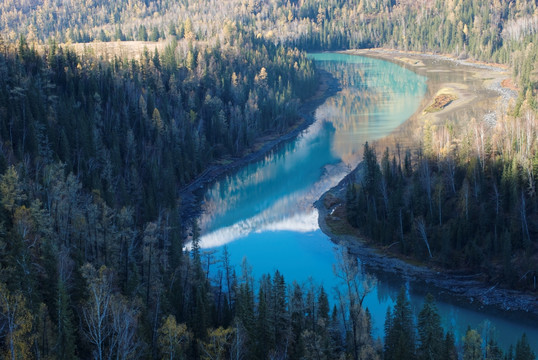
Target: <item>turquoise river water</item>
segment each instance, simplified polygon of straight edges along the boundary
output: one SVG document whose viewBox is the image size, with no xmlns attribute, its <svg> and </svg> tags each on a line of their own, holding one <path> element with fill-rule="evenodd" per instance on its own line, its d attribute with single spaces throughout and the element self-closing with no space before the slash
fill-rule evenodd
<svg viewBox="0 0 538 360">
<path fill-rule="evenodd" d="M 316 110 L 314 123 L 299 135 L 295 140 L 281 146 L 256 162 L 252 163 L 216 182 L 206 190 L 203 201 L 203 212 L 199 220 L 202 248 L 220 251 L 226 244 L 233 264 L 239 266 L 245 257 L 252 268 L 255 279 L 279 269 L 289 284 L 293 280 L 306 284 L 310 280 L 323 285 L 329 293 L 339 283 L 333 272 L 337 248 L 318 227 L 316 210 L 312 204 L 327 190 L 338 183 L 361 159 L 364 142 L 384 137 L 409 118 L 417 109 L 427 89 L 427 79 L 390 62 L 364 57 L 330 53 L 310 54 L 317 66 L 331 72 L 340 82 L 342 90 L 330 98 Z M 538 353 L 538 324 L 507 314 L 484 310 L 443 297 L 438 304 L 445 328 L 455 331 L 457 341 L 461 339 L 468 326 L 481 329 L 493 326 L 498 334 L 498 340 L 504 348 L 515 343 L 524 331 L 533 344 L 534 351 Z M 382 336 L 387 306 L 393 306 L 400 287 L 404 285 L 408 290 L 415 313 L 420 311 L 426 289 L 420 284 L 407 283 L 394 275 L 375 274 L 379 280 L 376 287 L 366 298 L 365 305 L 372 314 L 374 336 Z M 214 265 L 211 271 L 218 271 L 218 265 Z M 218 253 L 211 256 L 218 258 Z"/>
</svg>

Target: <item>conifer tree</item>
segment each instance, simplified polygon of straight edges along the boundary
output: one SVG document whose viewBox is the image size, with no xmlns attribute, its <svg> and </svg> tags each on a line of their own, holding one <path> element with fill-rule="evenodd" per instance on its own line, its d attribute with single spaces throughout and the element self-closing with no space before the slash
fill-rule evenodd
<svg viewBox="0 0 538 360">
<path fill-rule="evenodd" d="M 76 347 L 75 340 L 75 330 L 73 326 L 73 315 L 71 307 L 69 295 L 64 282 L 62 279 L 58 279 L 58 290 L 57 306 L 58 308 L 57 313 L 58 317 L 57 322 L 57 331 L 58 335 L 57 342 L 57 351 L 58 359 L 74 359 Z"/>
<path fill-rule="evenodd" d="M 449 331 L 445 336 L 441 356 L 441 360 L 457 360 L 458 358 L 458 353 L 455 345 L 455 341 L 453 333 Z"/>
<path fill-rule="evenodd" d="M 293 282 L 290 297 L 290 306 L 289 313 L 290 311 L 291 341 L 289 355 L 290 359 L 301 359 L 303 356 L 305 351 L 302 333 L 305 327 L 304 320 L 304 311 L 303 292 L 298 283 Z"/>
<path fill-rule="evenodd" d="M 418 351 L 418 359 L 431 360 L 437 359 L 437 358 L 442 352 L 444 335 L 434 298 L 431 294 L 428 294 L 422 309 L 419 314 L 418 319 L 418 338 L 419 342 Z"/>
<path fill-rule="evenodd" d="M 486 346 L 486 351 L 485 360 L 503 360 L 504 356 L 502 349 L 501 349 L 493 338 L 490 338 L 487 343 Z"/>
<path fill-rule="evenodd" d="M 413 316 L 410 303 L 407 297 L 405 288 L 403 286 L 398 295 L 397 300 L 389 321 L 386 325 L 386 332 L 385 359 L 406 360 L 410 360 L 415 358 L 415 340 L 413 320 Z"/>
<path fill-rule="evenodd" d="M 527 337 L 526 333 L 525 332 L 519 340 L 518 341 L 515 350 L 515 356 L 514 360 L 533 360 L 537 357 L 536 356 L 530 347 Z"/>
</svg>

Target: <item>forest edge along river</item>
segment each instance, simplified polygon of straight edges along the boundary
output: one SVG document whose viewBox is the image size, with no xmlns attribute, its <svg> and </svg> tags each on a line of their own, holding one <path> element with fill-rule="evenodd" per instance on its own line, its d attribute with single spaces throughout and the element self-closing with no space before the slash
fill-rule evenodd
<svg viewBox="0 0 538 360">
<path fill-rule="evenodd" d="M 501 111 L 505 111 L 509 101 L 517 98 L 517 92 L 501 86 L 501 82 L 508 76 L 504 68 L 488 64 L 478 64 L 437 56 L 421 54 L 411 54 L 393 50 L 377 49 L 373 50 L 358 50 L 344 52 L 350 54 L 370 56 L 391 61 L 429 76 L 429 91 L 418 111 L 396 131 L 383 139 L 384 145 L 393 147 L 403 139 L 409 140 L 416 128 L 431 118 L 438 118 L 433 122 L 448 121 L 457 125 L 459 121 L 466 121 L 466 118 L 483 117 L 485 121 L 494 121 L 500 114 L 485 112 L 496 106 L 491 106 L 492 101 L 499 102 Z M 372 268 L 382 269 L 386 272 L 397 273 L 407 279 L 413 279 L 436 286 L 442 291 L 455 295 L 478 306 L 487 306 L 513 312 L 518 312 L 532 317 L 534 321 L 538 319 L 538 301 L 534 295 L 500 287 L 496 284 L 486 284 L 475 274 L 451 272 L 443 272 L 423 266 L 418 266 L 387 254 L 369 245 L 365 245 L 354 236 L 340 235 L 331 230 L 326 221 L 336 209 L 344 203 L 346 189 L 352 177 L 360 178 L 360 169 L 357 168 L 343 179 L 337 186 L 326 192 L 316 205 L 320 215 L 319 220 L 321 229 L 334 241 L 345 246 L 352 253 L 369 263 Z M 449 63 L 453 67 L 463 66 L 475 78 L 481 79 L 483 86 L 472 88 L 472 93 L 465 87 L 469 82 L 456 83 L 437 80 L 431 82 L 431 72 L 445 72 L 440 65 L 444 64 Z M 456 93 L 456 100 L 441 111 L 430 114 L 422 110 L 432 102 L 432 97 L 442 91 Z"/>
<path fill-rule="evenodd" d="M 422 107 L 433 89 L 432 81 L 451 83 L 467 81 L 471 87 L 480 86 L 481 80 L 472 78 L 467 71 L 435 72 L 429 73 L 427 78 L 395 64 L 377 59 L 341 54 L 328 53 L 311 55 L 318 67 L 333 74 L 339 81 L 341 90 L 318 105 L 315 121 L 303 131 L 299 132 L 294 140 L 283 142 L 256 162 L 248 162 L 210 185 L 203 196 L 202 211 L 199 221 L 202 247 L 220 249 L 226 244 L 231 255 L 231 261 L 238 266 L 244 257 L 252 267 L 254 279 L 278 269 L 289 280 L 307 282 L 311 278 L 317 283 L 322 283 L 329 292 L 338 283 L 332 271 L 335 260 L 334 244 L 319 230 L 317 210 L 311 206 L 321 195 L 334 186 L 359 163 L 364 142 L 378 140 L 385 143 L 410 131 L 409 127 L 419 121 L 416 110 Z M 505 313 L 494 315 L 491 308 L 482 308 L 437 292 L 438 304 L 445 328 L 453 329 L 459 340 L 469 324 L 475 328 L 488 319 L 504 335 L 499 340 L 504 346 L 515 343 L 522 333 L 526 332 L 530 339 L 538 339 L 538 329 L 534 320 L 524 321 L 523 316 Z M 408 288 L 414 309 L 419 312 L 425 287 L 399 275 L 389 275 L 378 269 L 375 274 L 380 280 L 374 291 L 368 295 L 365 304 L 372 314 L 375 336 L 381 336 L 387 306 L 393 306 L 399 287 L 404 283 Z M 462 115 L 454 111 L 456 122 Z M 466 89 L 451 85 L 463 93 Z M 462 106 L 463 99 L 452 107 Z"/>
</svg>

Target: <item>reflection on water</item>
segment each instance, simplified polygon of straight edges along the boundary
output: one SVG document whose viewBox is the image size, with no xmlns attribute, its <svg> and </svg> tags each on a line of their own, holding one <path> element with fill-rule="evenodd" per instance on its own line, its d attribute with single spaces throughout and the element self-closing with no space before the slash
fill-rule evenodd
<svg viewBox="0 0 538 360">
<path fill-rule="evenodd" d="M 415 112 L 426 90 L 426 79 L 391 63 L 384 63 L 374 59 L 352 56 L 325 53 L 313 55 L 317 61 L 318 65 L 333 74 L 339 81 L 343 88 L 337 95 L 330 98 L 316 110 L 316 118 L 328 121 L 334 126 L 335 132 L 331 148 L 334 155 L 350 167 L 355 167 L 361 157 L 364 142 L 379 139 L 388 135 Z"/>
<path fill-rule="evenodd" d="M 317 229 L 317 215 L 311 205 L 331 184 L 335 184 L 347 170 L 338 165 L 339 160 L 333 156 L 330 147 L 335 130 L 330 123 L 319 120 L 295 141 L 268 155 L 261 161 L 249 165 L 215 184 L 205 195 L 203 208 L 204 212 L 199 221 L 199 225 L 202 231 L 201 246 L 206 247 L 218 246 L 263 229 L 287 228 L 302 231 L 311 231 Z"/>
<path fill-rule="evenodd" d="M 336 184 L 359 162 L 364 142 L 377 139 L 387 135 L 409 117 L 418 106 L 426 89 L 426 79 L 393 64 L 372 59 L 338 54 L 314 54 L 318 66 L 332 73 L 341 83 L 342 91 L 330 98 L 316 110 L 315 117 L 316 121 L 295 140 L 270 153 L 262 160 L 251 164 L 237 172 L 215 183 L 204 195 L 203 214 L 199 221 L 202 234 L 201 247 L 213 247 L 225 244 L 252 233 L 268 230 L 285 229 L 303 232 L 317 230 L 317 214 L 312 205 L 323 193 Z"/>
<path fill-rule="evenodd" d="M 240 264 L 245 256 L 253 269 L 253 276 L 258 279 L 265 274 L 273 274 L 277 268 L 289 284 L 293 280 L 307 284 L 312 278 L 316 284 L 322 283 L 330 295 L 334 287 L 340 285 L 333 273 L 333 266 L 336 262 L 336 248 L 319 229 L 315 231 L 302 233 L 293 228 L 275 232 L 269 231 L 256 232 L 229 244 L 230 264 Z M 535 323 L 522 323 L 521 319 L 511 320 L 504 315 L 493 312 L 485 313 L 457 303 L 450 297 L 444 298 L 437 292 L 437 304 L 444 329 L 452 331 L 460 344 L 468 326 L 481 330 L 488 324 L 496 329 L 500 345 L 507 349 L 510 344 L 515 344 L 525 331 L 529 339 L 538 339 L 538 330 Z M 401 285 L 407 287 L 415 317 L 420 312 L 427 292 L 432 290 L 431 286 L 418 283 L 407 283 L 393 274 L 374 271 L 378 279 L 377 286 L 366 297 L 363 304 L 372 314 L 374 337 L 382 338 L 384 334 L 384 324 L 387 307 L 393 308 Z M 533 346 L 535 352 L 538 351 L 538 343 L 534 342 Z M 217 272 L 217 265 L 212 269 Z M 337 301 L 331 296 L 330 301 Z"/>
<path fill-rule="evenodd" d="M 245 256 L 251 265 L 255 279 L 279 269 L 289 283 L 295 279 L 300 283 L 313 279 L 317 283 L 322 283 L 328 291 L 339 284 L 332 271 L 335 261 L 334 245 L 318 228 L 316 211 L 311 204 L 346 175 L 360 160 L 364 142 L 382 138 L 391 132 L 414 113 L 426 91 L 426 79 L 389 62 L 355 56 L 338 54 L 316 54 L 311 56 L 317 60 L 317 65 L 329 71 L 340 80 L 342 91 L 327 100 L 315 113 L 316 121 L 294 141 L 283 145 L 260 160 L 245 167 L 212 185 L 205 193 L 202 217 L 198 220 L 202 236 L 200 245 L 205 248 L 218 248 L 227 243 L 232 263 L 239 265 Z M 438 304 L 445 328 L 455 331 L 457 340 L 461 340 L 468 325 L 475 327 L 489 319 L 496 328 L 503 331 L 503 337 L 499 339 L 503 347 L 516 342 L 524 330 L 531 339 L 538 339 L 536 326 L 524 324 L 440 300 Z M 372 314 L 374 336 L 382 336 L 387 306 L 393 306 L 403 279 L 394 275 L 377 273 L 379 281 L 374 291 L 367 296 L 364 304 Z M 425 289 L 419 284 L 407 284 L 416 315 L 421 308 Z M 432 75 L 445 78 L 450 74 L 442 73 Z"/>
</svg>

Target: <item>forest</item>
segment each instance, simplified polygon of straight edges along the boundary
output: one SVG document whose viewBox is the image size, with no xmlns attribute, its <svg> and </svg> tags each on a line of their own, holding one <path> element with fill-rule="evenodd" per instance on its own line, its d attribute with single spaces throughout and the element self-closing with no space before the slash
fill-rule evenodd
<svg viewBox="0 0 538 360">
<path fill-rule="evenodd" d="M 535 190 L 537 183 L 534 175 L 538 169 L 538 155 L 536 151 L 536 119 L 533 113 L 524 118 L 533 123 L 521 125 L 530 130 L 527 138 L 521 137 L 517 149 L 513 149 L 514 139 L 497 137 L 498 144 L 490 143 L 490 139 L 482 140 L 479 134 L 475 139 L 478 149 L 470 149 L 463 144 L 451 153 L 434 145 L 438 152 L 432 151 L 432 143 L 427 143 L 413 154 L 408 150 L 392 154 L 386 149 L 378 162 L 375 149 L 365 144 L 362 172 L 348 187 L 345 203 L 347 221 L 373 243 L 439 268 L 481 274 L 484 281 L 506 287 L 536 292 L 536 281 L 538 253 L 537 202 Z M 513 152 L 535 150 L 525 155 L 525 163 L 520 163 L 518 154 L 506 154 L 510 147 Z M 489 147 L 496 150 L 481 149 L 482 141 Z"/>
<path fill-rule="evenodd" d="M 385 0 L 374 1 L 364 0 L 295 0 L 291 1 L 271 0 L 229 0 L 206 2 L 202 0 L 182 1 L 150 0 L 94 0 L 90 1 L 68 0 L 60 2 L 45 0 L 10 0 L 0 3 L 0 29 L 12 43 L 23 33 L 29 41 L 44 43 L 54 38 L 58 43 L 125 40 L 154 41 L 173 37 L 177 39 L 213 41 L 229 38 L 230 30 L 237 27 L 250 31 L 272 44 L 285 44 L 304 49 L 329 50 L 380 46 L 425 52 L 441 52 L 488 61 L 517 65 L 520 61 L 519 56 L 530 44 L 534 44 L 538 30 L 537 3 L 530 0 L 491 0 L 485 1 L 463 0 L 437 0 L 403 1 Z"/>
<path fill-rule="evenodd" d="M 198 228 L 182 222 L 178 214 L 184 205 L 178 191 L 214 164 L 243 156 L 262 136 L 284 134 L 301 121 L 297 110 L 317 89 L 319 75 L 305 51 L 382 46 L 407 50 L 450 53 L 456 57 L 504 63 L 510 67 L 519 90 L 518 101 L 493 130 L 473 124 L 462 131 L 426 123 L 420 150 L 386 150 L 379 159 L 373 148 L 365 146 L 364 177 L 349 187 L 346 208 L 349 222 L 373 241 L 435 266 L 481 271 L 486 281 L 535 292 L 538 227 L 537 175 L 538 169 L 536 64 L 538 60 L 538 9 L 535 1 L 424 0 L 420 1 L 266 0 L 185 1 L 149 0 L 79 1 L 5 0 L 0 5 L 0 359 L 458 359 L 531 359 L 535 358 L 525 335 L 505 353 L 490 333 L 470 328 L 462 340 L 442 329 L 433 297 L 427 296 L 420 314 L 412 314 L 405 289 L 400 292 L 393 310 L 388 309 L 383 342 L 373 337 L 368 311 L 361 303 L 376 279 L 359 280 L 360 268 L 355 260 L 342 253 L 336 273 L 343 285 L 337 293 L 316 284 L 299 284 L 276 273 L 254 280 L 247 262 L 232 265 L 226 251 L 209 272 L 207 255 L 197 246 Z M 113 54 L 110 60 L 94 54 L 74 52 L 69 44 L 144 40 L 138 59 Z M 193 240 L 192 251 L 184 250 L 187 237 Z M 152 44 L 165 43 L 159 52 Z"/>
</svg>

